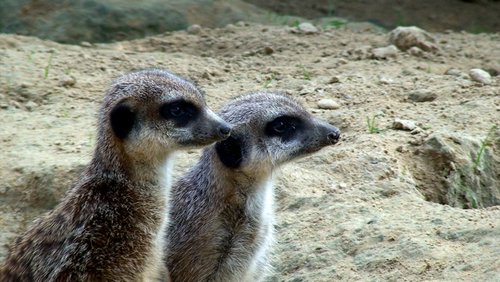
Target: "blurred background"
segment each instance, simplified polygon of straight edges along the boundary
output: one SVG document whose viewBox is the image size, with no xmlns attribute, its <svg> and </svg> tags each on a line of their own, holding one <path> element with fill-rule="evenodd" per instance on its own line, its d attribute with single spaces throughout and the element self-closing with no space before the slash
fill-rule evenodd
<svg viewBox="0 0 500 282">
<path fill-rule="evenodd" d="M 221 27 L 240 21 L 292 26 L 306 20 L 324 28 L 333 28 L 389 30 L 397 26 L 416 25 L 429 31 L 442 32 L 449 30 L 459 31 L 464 30 L 472 33 L 495 32 L 500 31 L 500 0 L 422 0 L 418 1 L 390 0 L 313 0 L 309 1 L 297 0 L 284 1 L 280 0 L 147 0 L 139 1 L 117 0 L 1 0 L 0 5 L 0 33 L 10 33 L 33 36 L 65 43 L 96 42 L 110 42 L 144 37 L 169 31 L 185 29 L 189 26 L 195 24 L 207 27 Z"/>
</svg>

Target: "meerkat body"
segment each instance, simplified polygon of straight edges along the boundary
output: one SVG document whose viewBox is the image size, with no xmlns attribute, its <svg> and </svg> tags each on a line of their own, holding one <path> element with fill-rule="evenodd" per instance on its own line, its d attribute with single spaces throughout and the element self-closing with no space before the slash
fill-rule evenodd
<svg viewBox="0 0 500 282">
<path fill-rule="evenodd" d="M 13 243 L 6 260 L 0 267 L 0 281 L 146 281 L 156 279 L 160 269 L 164 268 L 162 261 L 163 255 L 159 249 L 164 248 L 165 231 L 168 222 L 167 209 L 170 186 L 168 182 L 172 154 L 175 150 L 209 144 L 227 137 L 230 132 L 230 126 L 209 110 L 200 91 L 193 84 L 166 71 L 158 70 L 145 70 L 123 76 L 116 80 L 105 97 L 100 113 L 97 145 L 90 164 L 62 201 L 55 209 L 36 221 L 30 229 Z"/>
<path fill-rule="evenodd" d="M 220 116 L 233 125 L 232 136 L 205 149 L 199 162 L 173 186 L 172 192 L 171 221 L 167 234 L 166 262 L 172 281 L 178 282 L 193 281 L 261 281 L 270 270 L 269 253 L 273 243 L 274 207 L 273 171 L 282 164 L 297 158 L 314 152 L 325 146 L 336 143 L 339 138 L 339 132 L 337 128 L 312 117 L 300 104 L 288 97 L 271 93 L 255 93 L 237 99 L 225 106 L 220 112 Z"/>
</svg>

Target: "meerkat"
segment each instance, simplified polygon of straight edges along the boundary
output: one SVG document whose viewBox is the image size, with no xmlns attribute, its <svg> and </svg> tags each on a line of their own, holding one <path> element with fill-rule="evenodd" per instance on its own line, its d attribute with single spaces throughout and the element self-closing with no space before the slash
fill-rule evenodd
<svg viewBox="0 0 500 282">
<path fill-rule="evenodd" d="M 170 186 L 167 182 L 170 169 L 172 153 L 177 150 L 202 146 L 227 138 L 230 134 L 230 126 L 207 107 L 203 94 L 194 84 L 165 70 L 150 69 L 130 73 L 118 78 L 111 86 L 104 98 L 99 114 L 97 143 L 92 159 L 80 178 L 76 181 L 63 200 L 50 212 L 35 222 L 28 231 L 14 242 L 4 263 L 0 267 L 0 281 L 148 281 L 157 278 L 157 272 L 164 268 L 162 251 L 167 223 L 167 206 Z"/>
<path fill-rule="evenodd" d="M 172 203 L 170 212 L 171 224 L 167 232 L 166 263 L 172 282 L 200 281 L 262 281 L 271 269 L 268 257 L 273 241 L 274 207 L 273 172 L 283 164 L 315 152 L 326 146 L 337 143 L 340 137 L 340 132 L 336 127 L 314 117 L 306 111 L 304 107 L 293 99 L 277 93 L 259 92 L 238 98 L 223 107 L 219 113 L 222 118 L 232 124 L 233 128 L 230 138 L 205 148 L 199 162 L 175 183 L 172 188 Z"/>
</svg>

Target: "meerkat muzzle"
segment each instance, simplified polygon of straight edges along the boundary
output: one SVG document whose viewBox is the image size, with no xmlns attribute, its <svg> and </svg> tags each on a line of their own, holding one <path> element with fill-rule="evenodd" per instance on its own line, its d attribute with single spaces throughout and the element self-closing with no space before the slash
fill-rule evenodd
<svg viewBox="0 0 500 282">
<path fill-rule="evenodd" d="M 230 136 L 232 129 L 232 127 L 228 124 L 226 123 L 222 123 L 219 127 L 218 129 L 218 133 L 221 138 L 225 139 Z"/>
</svg>

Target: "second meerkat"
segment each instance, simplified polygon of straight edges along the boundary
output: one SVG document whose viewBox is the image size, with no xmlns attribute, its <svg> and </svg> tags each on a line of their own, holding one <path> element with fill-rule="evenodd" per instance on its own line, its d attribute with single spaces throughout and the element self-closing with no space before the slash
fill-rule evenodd
<svg viewBox="0 0 500 282">
<path fill-rule="evenodd" d="M 171 224 L 167 233 L 166 263 L 172 281 L 178 282 L 197 281 L 262 281 L 270 268 L 268 258 L 273 239 L 274 210 L 273 171 L 282 164 L 317 151 L 326 146 L 337 143 L 341 135 L 337 128 L 312 116 L 294 99 L 276 93 L 262 92 L 248 95 L 235 100 L 223 107 L 219 113 L 222 118 L 233 125 L 233 131 L 229 138 L 205 149 L 199 162 L 172 187 Z"/>
<path fill-rule="evenodd" d="M 170 163 L 171 154 L 177 150 L 206 145 L 227 138 L 230 133 L 230 126 L 208 109 L 202 93 L 194 84 L 167 71 L 154 69 L 135 72 L 120 77 L 113 83 L 103 101 L 98 124 L 98 138 L 93 158 L 81 177 L 76 182 L 61 203 L 53 210 L 35 222 L 28 231 L 13 243 L 5 262 L 0 267 L 0 281 L 146 281 L 157 279 L 160 271 L 164 268 L 162 259 L 167 221 L 167 208 L 170 186 L 162 180 L 168 180 L 171 170 L 163 168 Z"/>
</svg>

